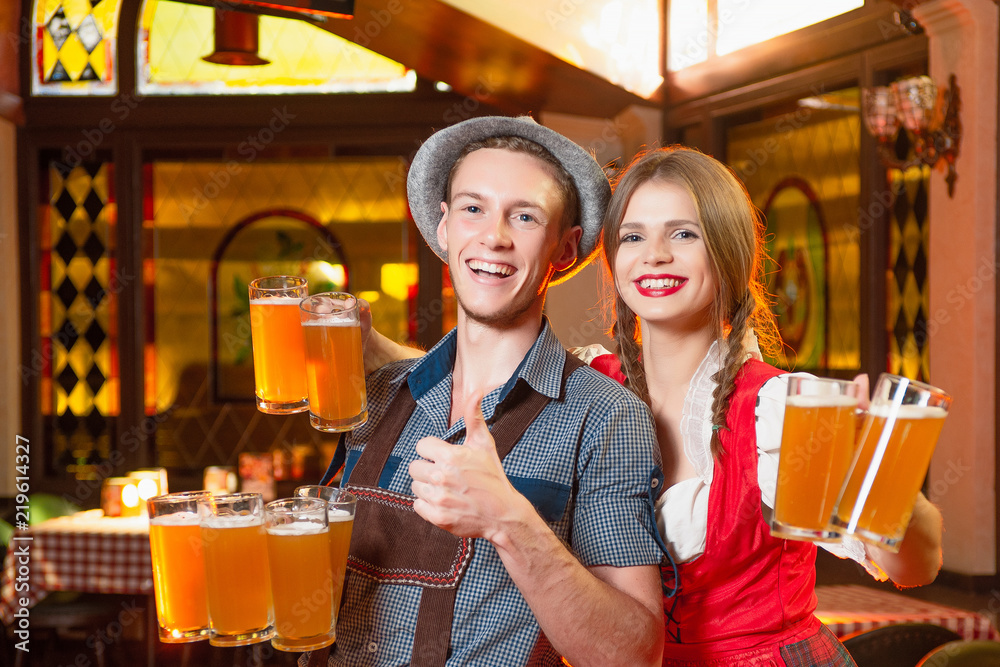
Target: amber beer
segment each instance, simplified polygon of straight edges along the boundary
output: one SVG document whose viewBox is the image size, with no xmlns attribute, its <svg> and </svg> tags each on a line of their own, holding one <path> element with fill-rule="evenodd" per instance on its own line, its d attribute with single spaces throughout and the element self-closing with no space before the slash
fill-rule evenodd
<svg viewBox="0 0 1000 667">
<path fill-rule="evenodd" d="M 263 523 L 263 502 L 260 494 L 230 494 L 210 497 L 199 504 L 206 576 L 208 608 L 212 631 L 210 643 L 217 646 L 236 646 L 264 641 L 271 638 L 274 633 L 266 535 Z"/>
<path fill-rule="evenodd" d="M 347 293 L 324 293 L 305 298 L 301 304 L 301 323 L 305 339 L 309 410 L 311 425 L 322 431 L 336 432 L 354 429 L 367 421 L 367 407 L 359 311 L 356 299 Z"/>
<path fill-rule="evenodd" d="M 272 646 L 279 650 L 296 652 L 314 650 L 328 646 L 334 642 L 334 623 L 331 581 L 331 571 L 327 519 L 327 502 L 317 498 L 294 498 L 275 501 L 265 507 L 268 558 L 270 570 L 275 623 L 275 635 L 272 639 Z"/>
<path fill-rule="evenodd" d="M 333 597 L 333 606 L 335 618 L 340 607 L 352 533 L 354 516 L 352 506 L 350 515 L 343 510 L 331 508 L 329 514 L 329 535 L 328 544 L 331 562 Z"/>
<path fill-rule="evenodd" d="M 150 546 L 152 558 L 154 588 L 160 640 L 166 643 L 181 643 L 208 639 L 210 628 L 206 597 L 206 584 L 197 503 L 199 498 L 208 495 L 203 492 L 170 494 L 151 498 L 147 502 L 150 519 Z"/>
<path fill-rule="evenodd" d="M 332 572 L 332 595 L 335 620 L 340 607 L 341 601 L 356 507 L 356 497 L 351 493 L 337 487 L 313 485 L 296 487 L 295 496 L 321 498 L 327 501 L 329 529 L 329 549 Z"/>
<path fill-rule="evenodd" d="M 781 444 L 774 513 L 771 524 L 772 535 L 790 539 L 818 541 L 834 541 L 840 538 L 840 533 L 829 525 L 831 513 L 852 460 L 854 451 L 855 417 L 858 401 L 856 384 L 847 381 L 803 376 L 789 378 Z"/>
<path fill-rule="evenodd" d="M 869 412 L 863 425 L 856 454 L 832 519 L 835 525 L 869 543 L 896 552 L 908 526 L 917 496 L 926 474 L 951 401 L 950 397 L 940 389 L 894 375 L 882 374 L 878 382 Z"/>
<path fill-rule="evenodd" d="M 299 303 L 307 294 L 308 285 L 306 279 L 293 276 L 272 276 L 256 279 L 250 283 L 250 316 L 257 404 L 260 411 L 271 414 L 285 414 L 305 411 L 308 407 L 308 392 L 305 369 L 305 345 L 300 323 Z"/>
</svg>

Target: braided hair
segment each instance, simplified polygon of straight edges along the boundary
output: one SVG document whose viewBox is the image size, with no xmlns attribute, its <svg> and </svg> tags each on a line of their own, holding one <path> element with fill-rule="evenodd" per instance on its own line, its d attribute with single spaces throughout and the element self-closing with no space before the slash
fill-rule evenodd
<svg viewBox="0 0 1000 667">
<path fill-rule="evenodd" d="M 738 373 L 746 360 L 748 352 L 744 340 L 750 329 L 757 335 L 762 351 L 773 352 L 781 342 L 763 283 L 765 254 L 763 242 L 764 223 L 745 188 L 724 164 L 694 149 L 673 146 L 640 153 L 619 179 L 604 219 L 603 234 L 603 255 L 611 286 L 615 285 L 614 263 L 620 243 L 619 229 L 631 197 L 639 187 L 649 182 L 670 183 L 684 188 L 690 194 L 698 215 L 717 288 L 712 314 L 716 337 L 724 353 L 721 369 L 711 378 L 716 382 L 712 410 L 713 437 L 711 447 L 713 456 L 721 455 L 722 450 L 717 431 L 726 427 L 726 416 Z M 648 404 L 650 400 L 645 371 L 641 357 L 641 333 L 638 318 L 616 291 L 613 297 L 614 319 L 610 333 L 617 347 L 617 354 L 629 388 Z"/>
</svg>

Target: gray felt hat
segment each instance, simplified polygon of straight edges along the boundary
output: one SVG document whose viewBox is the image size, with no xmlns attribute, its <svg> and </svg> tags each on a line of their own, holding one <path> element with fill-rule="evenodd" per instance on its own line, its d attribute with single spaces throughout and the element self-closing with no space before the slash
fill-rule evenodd
<svg viewBox="0 0 1000 667">
<path fill-rule="evenodd" d="M 580 204 L 579 223 L 583 230 L 579 245 L 577 262 L 566 270 L 554 273 L 551 283 L 558 283 L 568 278 L 590 261 L 596 252 L 601 233 L 602 219 L 611 194 L 608 178 L 598 163 L 584 148 L 558 133 L 539 124 L 528 116 L 514 117 L 489 116 L 466 120 L 436 132 L 418 150 L 409 169 L 407 180 L 407 192 L 411 213 L 426 242 L 441 259 L 447 261 L 446 254 L 438 243 L 436 231 L 441 219 L 441 204 L 445 199 L 448 174 L 464 147 L 472 142 L 500 136 L 516 136 L 530 140 L 546 148 L 563 166 L 570 175 L 576 187 Z"/>
</svg>

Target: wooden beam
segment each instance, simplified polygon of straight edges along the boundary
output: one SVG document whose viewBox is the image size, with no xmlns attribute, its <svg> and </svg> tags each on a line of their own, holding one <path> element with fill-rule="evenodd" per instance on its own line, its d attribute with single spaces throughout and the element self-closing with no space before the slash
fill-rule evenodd
<svg viewBox="0 0 1000 667">
<path fill-rule="evenodd" d="M 488 103 L 508 113 L 549 111 L 610 118 L 632 104 L 655 104 L 623 89 L 598 76 L 562 60 L 538 47 L 492 25 L 437 0 L 356 0 L 354 20 L 348 21 L 328 21 L 318 26 L 412 68 L 423 78 L 447 83 L 457 92 L 475 102 Z"/>
</svg>

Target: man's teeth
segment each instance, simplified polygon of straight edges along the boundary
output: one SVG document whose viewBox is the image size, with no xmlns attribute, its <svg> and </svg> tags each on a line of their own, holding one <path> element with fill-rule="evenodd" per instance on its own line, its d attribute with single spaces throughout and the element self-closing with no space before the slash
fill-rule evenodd
<svg viewBox="0 0 1000 667">
<path fill-rule="evenodd" d="M 683 281 L 678 279 L 655 279 L 649 278 L 640 280 L 639 283 L 640 287 L 644 289 L 657 289 L 672 288 L 681 285 Z"/>
<path fill-rule="evenodd" d="M 472 270 L 484 272 L 492 274 L 497 274 L 505 276 L 509 276 L 514 273 L 514 269 L 508 265 L 487 263 L 477 260 L 469 260 L 468 265 Z"/>
</svg>

